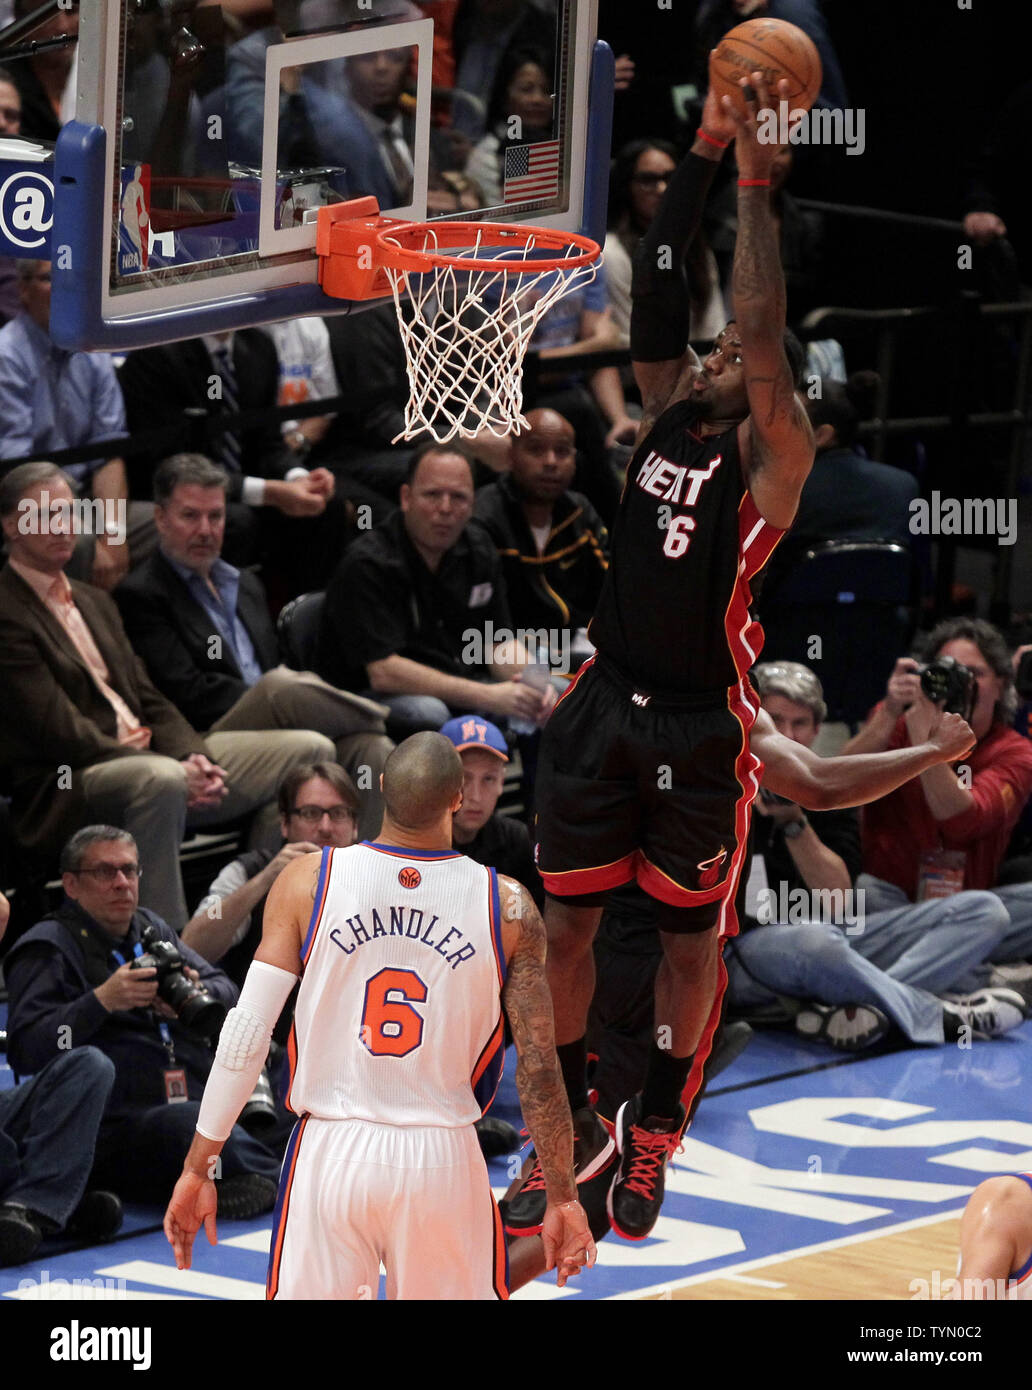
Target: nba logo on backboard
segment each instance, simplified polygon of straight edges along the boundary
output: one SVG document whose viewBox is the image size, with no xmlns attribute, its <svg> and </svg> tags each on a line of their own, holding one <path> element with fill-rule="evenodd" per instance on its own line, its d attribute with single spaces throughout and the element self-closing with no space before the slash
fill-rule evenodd
<svg viewBox="0 0 1032 1390">
<path fill-rule="evenodd" d="M 120 205 L 118 265 L 119 274 L 128 275 L 144 271 L 148 268 L 150 231 L 151 177 L 149 164 L 133 164 L 122 170 L 122 193 Z"/>
<path fill-rule="evenodd" d="M 421 882 L 421 874 L 417 868 L 410 866 L 406 866 L 399 871 L 398 880 L 402 887 L 409 889 L 417 888 Z"/>
</svg>

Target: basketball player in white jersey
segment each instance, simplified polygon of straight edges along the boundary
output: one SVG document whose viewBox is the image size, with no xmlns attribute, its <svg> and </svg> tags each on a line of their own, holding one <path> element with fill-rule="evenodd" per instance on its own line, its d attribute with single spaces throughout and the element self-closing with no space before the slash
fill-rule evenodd
<svg viewBox="0 0 1032 1390">
<path fill-rule="evenodd" d="M 573 1179 L 573 1124 L 554 1049 L 552 1008 L 544 970 L 545 930 L 529 891 L 452 850 L 452 816 L 461 804 L 463 765 L 452 743 L 437 733 L 419 733 L 402 743 L 387 759 L 382 779 L 385 815 L 380 841 L 299 857 L 284 869 L 268 897 L 262 939 L 237 1006 L 226 1019 L 198 1119 L 197 1132 L 166 1214 L 164 1227 L 180 1268 L 189 1268 L 194 1235 L 202 1223 L 215 1244 L 216 1158 L 265 1061 L 272 1029 L 299 973 L 302 977 L 289 1049 L 293 1074 L 286 1104 L 300 1116 L 285 1156 L 274 1223 L 267 1296 L 275 1300 L 375 1298 L 381 1261 L 386 1269 L 388 1299 L 492 1299 L 508 1297 L 504 1234 L 473 1125 L 495 1094 L 504 1055 L 503 1002 L 518 1052 L 516 1083 L 525 1120 L 542 1159 L 548 1198 L 542 1234 L 548 1269 L 556 1268 L 558 1285 L 595 1261 L 595 1248 Z"/>
<path fill-rule="evenodd" d="M 961 1243 L 956 1298 L 977 1300 L 1000 1299 L 1032 1301 L 1032 1172 L 992 1177 L 978 1186 L 969 1200 L 961 1224 Z"/>
</svg>

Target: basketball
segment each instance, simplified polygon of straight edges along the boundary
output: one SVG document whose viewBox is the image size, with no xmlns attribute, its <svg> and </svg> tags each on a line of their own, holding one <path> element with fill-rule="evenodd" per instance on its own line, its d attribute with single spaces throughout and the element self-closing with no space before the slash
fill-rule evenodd
<svg viewBox="0 0 1032 1390">
<path fill-rule="evenodd" d="M 822 66 L 816 45 L 802 29 L 786 21 L 763 18 L 746 21 L 732 29 L 722 38 L 709 58 L 710 83 L 719 96 L 728 95 L 740 111 L 744 109 L 739 79 L 759 69 L 764 72 L 772 101 L 778 101 L 777 84 L 784 77 L 791 87 L 784 95 L 790 110 L 809 110 L 818 95 L 822 79 Z"/>
</svg>

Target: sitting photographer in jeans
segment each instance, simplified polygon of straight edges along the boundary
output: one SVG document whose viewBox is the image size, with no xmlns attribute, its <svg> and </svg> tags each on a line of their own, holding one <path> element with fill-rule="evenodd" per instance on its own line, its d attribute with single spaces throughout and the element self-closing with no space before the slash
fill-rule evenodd
<svg viewBox="0 0 1032 1390">
<path fill-rule="evenodd" d="M 75 833 L 61 851 L 61 870 L 66 899 L 53 914 L 17 940 L 4 962 L 9 995 L 9 1059 L 16 1072 L 35 1073 L 64 1052 L 89 1044 L 114 1062 L 114 1081 L 99 1130 L 92 1181 L 130 1200 L 166 1203 L 192 1140 L 201 1098 L 213 1058 L 210 1042 L 200 1031 L 217 1033 L 226 1010 L 236 1002 L 237 990 L 225 974 L 179 942 L 173 930 L 152 912 L 138 907 L 140 867 L 136 842 L 127 832 L 110 826 L 90 826 Z M 274 1205 L 279 1166 L 277 1155 L 237 1125 L 220 1157 L 219 1210 L 222 1217 L 243 1218 L 260 1214 Z M 210 996 L 209 1010 L 215 1017 L 188 1028 L 167 1001 L 173 983 L 181 994 L 196 995 L 198 986 Z M 158 942 L 158 951 L 164 959 L 161 974 L 149 965 L 146 933 Z M 182 974 L 173 962 L 181 957 Z"/>
<path fill-rule="evenodd" d="M 968 677 L 949 664 L 922 677 L 918 660 L 901 657 L 889 678 L 886 695 L 862 729 L 842 750 L 845 755 L 905 747 L 924 740 L 938 708 L 924 691 L 937 677 L 950 692 L 944 708 L 959 710 L 966 699 L 973 701 L 968 719 L 978 743 L 958 766 L 938 765 L 864 809 L 862 841 L 864 871 L 856 885 L 865 890 L 868 912 L 939 898 L 946 913 L 951 895 L 966 889 L 992 890 L 1006 908 L 1010 922 L 987 962 L 955 986 L 966 991 L 987 984 L 1010 986 L 1032 1000 L 1032 990 L 1017 963 L 1032 959 L 1032 883 L 999 885 L 997 876 L 1012 832 L 1032 792 L 1032 743 L 1012 728 L 1016 701 L 1012 661 L 1002 634 L 986 621 L 962 618 L 940 623 L 928 637 L 920 654 L 922 663 L 937 664 L 948 658 L 971 673 Z M 934 932 L 927 948 L 934 951 Z"/>
</svg>

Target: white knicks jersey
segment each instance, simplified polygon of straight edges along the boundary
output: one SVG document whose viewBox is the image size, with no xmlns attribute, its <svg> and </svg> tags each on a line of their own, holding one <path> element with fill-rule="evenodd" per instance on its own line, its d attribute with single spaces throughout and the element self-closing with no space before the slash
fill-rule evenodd
<svg viewBox="0 0 1032 1390">
<path fill-rule="evenodd" d="M 503 1069 L 504 1033 L 500 996 L 505 974 L 496 872 L 454 851 L 418 851 L 365 842 L 347 849 L 324 849 L 313 910 L 302 951 L 303 972 L 289 1044 L 292 1077 L 286 1105 L 296 1113 L 331 1119 L 358 1119 L 400 1126 L 462 1127 L 477 1120 L 493 1099 Z"/>
</svg>

